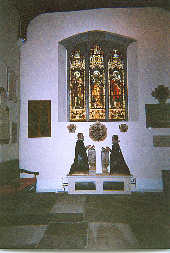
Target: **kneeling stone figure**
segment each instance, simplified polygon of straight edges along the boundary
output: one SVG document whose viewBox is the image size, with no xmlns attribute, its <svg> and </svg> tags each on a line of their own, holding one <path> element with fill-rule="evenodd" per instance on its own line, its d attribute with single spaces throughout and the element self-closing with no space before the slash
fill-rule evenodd
<svg viewBox="0 0 170 253">
<path fill-rule="evenodd" d="M 69 175 L 76 174 L 88 174 L 89 172 L 89 166 L 88 159 L 86 151 L 87 149 L 91 148 L 91 145 L 89 145 L 85 147 L 84 142 L 84 138 L 83 133 L 78 133 L 77 138 L 78 136 L 78 139 L 76 143 L 75 151 L 75 155 L 74 162 L 71 166 L 71 168 L 69 174 Z"/>
</svg>

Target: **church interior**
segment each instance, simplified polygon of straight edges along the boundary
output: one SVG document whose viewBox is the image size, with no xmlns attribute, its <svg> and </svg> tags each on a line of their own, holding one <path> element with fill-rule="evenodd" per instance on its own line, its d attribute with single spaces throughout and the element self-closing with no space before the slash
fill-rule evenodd
<svg viewBox="0 0 170 253">
<path fill-rule="evenodd" d="M 170 45 L 170 1 L 124 0 L 117 1 L 75 0 L 0 0 L 0 148 L 0 249 L 38 249 L 91 250 L 170 249 L 170 244 L 170 131 Z"/>
</svg>

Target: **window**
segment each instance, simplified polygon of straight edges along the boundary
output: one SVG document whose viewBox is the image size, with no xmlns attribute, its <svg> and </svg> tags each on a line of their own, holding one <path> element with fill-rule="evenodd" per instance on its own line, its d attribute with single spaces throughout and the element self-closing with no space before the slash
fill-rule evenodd
<svg viewBox="0 0 170 253">
<path fill-rule="evenodd" d="M 109 33 L 97 31 L 83 33 L 61 41 L 67 50 L 67 109 L 68 121 L 94 121 L 98 120 L 103 121 L 123 121 L 128 120 L 128 97 L 127 74 L 127 59 L 126 52 L 128 44 L 131 42 L 130 39 L 124 38 L 117 35 L 113 35 Z"/>
</svg>

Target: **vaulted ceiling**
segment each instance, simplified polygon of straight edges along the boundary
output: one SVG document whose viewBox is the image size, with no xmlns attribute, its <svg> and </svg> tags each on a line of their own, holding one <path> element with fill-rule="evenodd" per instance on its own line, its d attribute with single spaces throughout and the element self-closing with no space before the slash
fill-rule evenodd
<svg viewBox="0 0 170 253">
<path fill-rule="evenodd" d="M 158 7 L 163 8 L 169 11 L 170 9 L 170 0 L 12 0 L 14 4 L 18 11 L 21 18 L 21 29 L 19 37 L 26 38 L 26 33 L 27 27 L 30 21 L 35 17 L 40 14 L 50 12 L 57 12 L 74 11 L 91 9 L 104 8 L 124 8 L 131 7 L 129 8 L 140 7 Z"/>
</svg>

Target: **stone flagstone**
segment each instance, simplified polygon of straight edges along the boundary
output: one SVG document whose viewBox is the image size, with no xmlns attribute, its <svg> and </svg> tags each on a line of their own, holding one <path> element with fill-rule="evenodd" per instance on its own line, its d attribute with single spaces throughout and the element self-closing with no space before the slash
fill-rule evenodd
<svg viewBox="0 0 170 253">
<path fill-rule="evenodd" d="M 86 196 L 72 196 L 68 195 L 64 194 L 66 195 L 61 196 L 56 199 L 56 203 L 55 204 L 52 208 L 50 212 L 50 214 L 59 213 L 83 213 L 84 211 L 85 206 Z"/>
<path fill-rule="evenodd" d="M 47 225 L 26 225 L 24 226 L 14 226 L 8 227 L 8 226 L 0 228 L 0 249 L 23 249 L 28 248 L 26 249 L 34 248 L 38 245 L 40 241 L 43 237 L 47 228 Z"/>
<path fill-rule="evenodd" d="M 117 223 L 113 224 L 112 223 L 104 222 L 100 223 L 96 222 L 95 223 L 91 222 L 90 224 L 89 222 L 88 239 L 88 244 L 87 249 L 102 250 L 123 249 L 135 249 L 139 247 L 137 241 L 128 224 Z"/>
<path fill-rule="evenodd" d="M 40 249 L 85 249 L 87 246 L 87 236 L 88 226 L 87 222 L 61 222 L 57 223 L 50 223 L 46 232 L 38 247 Z"/>
</svg>

